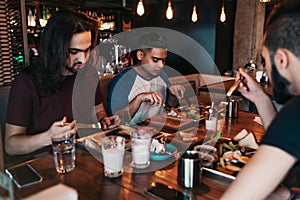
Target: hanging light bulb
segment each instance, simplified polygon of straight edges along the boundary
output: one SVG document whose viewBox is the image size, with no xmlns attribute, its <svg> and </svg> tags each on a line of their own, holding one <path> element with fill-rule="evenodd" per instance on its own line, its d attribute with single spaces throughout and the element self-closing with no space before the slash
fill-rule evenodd
<svg viewBox="0 0 300 200">
<path fill-rule="evenodd" d="M 224 0 L 223 1 L 222 8 L 221 9 L 220 20 L 223 24 L 226 20 L 226 17 L 224 5 Z"/>
<path fill-rule="evenodd" d="M 137 7 L 137 13 L 140 17 L 141 16 L 143 15 L 145 11 L 144 10 L 143 2 L 144 1 L 140 0 Z"/>
<path fill-rule="evenodd" d="M 267 3 L 265 2 L 270 2 L 270 0 L 260 0 L 260 2 Z"/>
<path fill-rule="evenodd" d="M 191 20 L 194 22 L 195 22 L 199 19 L 198 18 L 196 10 L 196 6 L 194 3 L 193 9 L 192 16 Z"/>
<path fill-rule="evenodd" d="M 173 12 L 172 8 L 171 1 L 168 2 L 168 7 L 166 11 L 166 18 L 170 20 L 173 18 Z"/>
</svg>

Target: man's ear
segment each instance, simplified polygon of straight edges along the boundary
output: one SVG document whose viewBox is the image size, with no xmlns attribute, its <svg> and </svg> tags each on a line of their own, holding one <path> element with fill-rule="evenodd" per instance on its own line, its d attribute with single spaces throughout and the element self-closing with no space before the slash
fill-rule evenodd
<svg viewBox="0 0 300 200">
<path fill-rule="evenodd" d="M 144 53 L 140 50 L 139 49 L 136 53 L 136 57 L 137 55 L 138 60 L 142 60 L 142 59 L 144 55 Z"/>
<path fill-rule="evenodd" d="M 274 57 L 275 64 L 282 69 L 284 69 L 288 67 L 289 63 L 289 58 L 287 52 L 283 49 L 277 49 L 277 50 Z"/>
</svg>

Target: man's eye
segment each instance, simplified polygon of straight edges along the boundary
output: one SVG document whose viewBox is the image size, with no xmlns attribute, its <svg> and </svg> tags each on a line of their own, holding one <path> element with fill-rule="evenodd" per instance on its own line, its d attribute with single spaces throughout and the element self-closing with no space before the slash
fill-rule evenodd
<svg viewBox="0 0 300 200">
<path fill-rule="evenodd" d="M 90 52 L 91 48 L 90 46 L 89 48 L 82 50 L 84 49 L 70 48 L 68 49 L 70 54 L 74 54 L 73 55 L 80 53 L 78 52 L 82 52 L 86 54 Z"/>
<path fill-rule="evenodd" d="M 69 49 L 69 53 L 73 54 L 77 54 L 79 51 L 76 49 Z"/>
<path fill-rule="evenodd" d="M 158 58 L 152 58 L 153 62 L 157 63 L 159 60 Z"/>
</svg>

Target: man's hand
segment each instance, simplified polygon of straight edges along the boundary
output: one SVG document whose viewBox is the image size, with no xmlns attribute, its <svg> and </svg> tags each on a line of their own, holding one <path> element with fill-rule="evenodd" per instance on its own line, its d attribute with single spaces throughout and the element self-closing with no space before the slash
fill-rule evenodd
<svg viewBox="0 0 300 200">
<path fill-rule="evenodd" d="M 104 117 L 101 121 L 101 125 L 103 130 L 111 129 L 116 127 L 120 126 L 121 122 L 120 117 L 118 115 L 114 115 L 109 117 Z"/>
<path fill-rule="evenodd" d="M 185 90 L 186 90 L 184 86 L 182 85 L 177 84 L 173 85 L 169 88 L 170 94 L 176 96 L 177 99 L 180 100 L 184 98 Z"/>
<path fill-rule="evenodd" d="M 259 83 L 250 75 L 244 70 L 240 68 L 239 71 L 236 76 L 237 79 L 240 79 L 241 75 L 245 78 L 244 79 L 243 82 L 242 80 L 238 88 L 238 91 L 245 97 L 251 101 L 255 103 L 257 102 L 254 102 L 260 99 L 258 98 L 266 95 L 263 89 Z"/>
<path fill-rule="evenodd" d="M 140 103 L 144 102 L 148 102 L 151 105 L 163 106 L 164 104 L 163 98 L 162 97 L 160 93 L 158 92 L 144 92 L 146 93 L 142 93 L 138 95 L 138 99 L 140 99 Z"/>
</svg>

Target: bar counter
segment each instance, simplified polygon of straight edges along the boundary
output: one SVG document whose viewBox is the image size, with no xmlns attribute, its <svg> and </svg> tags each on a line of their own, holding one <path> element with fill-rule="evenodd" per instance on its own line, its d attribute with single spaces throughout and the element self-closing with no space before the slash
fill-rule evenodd
<svg viewBox="0 0 300 200">
<path fill-rule="evenodd" d="M 175 157 L 168 159 L 169 165 L 158 170 L 144 173 L 131 173 L 124 171 L 122 177 L 111 179 L 105 177 L 103 172 L 104 168 L 103 164 L 91 155 L 88 151 L 81 147 L 76 146 L 76 166 L 74 170 L 63 175 L 56 173 L 54 166 L 53 155 L 47 155 L 28 161 L 37 171 L 43 178 L 43 182 L 19 189 L 15 186 L 14 190 L 16 199 L 24 198 L 49 187 L 61 183 L 76 189 L 80 199 L 128 199 L 154 199 L 144 191 L 150 186 L 152 182 L 160 182 L 173 187 L 179 190 L 194 196 L 197 199 L 219 199 L 222 194 L 230 184 L 231 180 L 220 176 L 203 173 L 202 185 L 194 189 L 184 189 L 177 184 L 177 161 Z M 238 118 L 225 118 L 223 129 L 223 136 L 230 138 L 244 128 L 254 133 L 259 142 L 264 133 L 263 127 L 255 122 L 253 120 L 256 114 L 240 111 Z M 204 124 L 199 124 L 198 136 L 205 135 Z M 158 161 L 151 161 L 151 165 L 156 165 Z"/>
</svg>

